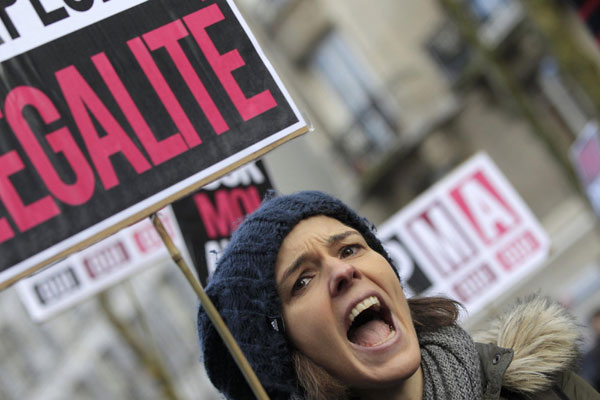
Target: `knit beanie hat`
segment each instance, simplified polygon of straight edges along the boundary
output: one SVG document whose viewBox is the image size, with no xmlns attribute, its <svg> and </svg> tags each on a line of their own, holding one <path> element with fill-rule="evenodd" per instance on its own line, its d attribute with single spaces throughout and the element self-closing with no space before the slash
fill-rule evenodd
<svg viewBox="0 0 600 400">
<path fill-rule="evenodd" d="M 216 269 L 205 291 L 213 302 L 271 399 L 289 399 L 294 395 L 302 395 L 295 373 L 289 344 L 282 329 L 282 305 L 277 291 L 274 268 L 280 247 L 287 234 L 302 220 L 313 216 L 322 215 L 334 218 L 361 233 L 368 245 L 392 263 L 381 243 L 374 234 L 372 225 L 339 200 L 321 192 L 306 191 L 265 200 L 258 209 L 247 217 L 234 233 L 229 244 L 218 261 Z M 230 400 L 254 399 L 254 395 L 203 308 L 198 311 L 198 330 L 205 368 L 212 383 Z"/>
</svg>

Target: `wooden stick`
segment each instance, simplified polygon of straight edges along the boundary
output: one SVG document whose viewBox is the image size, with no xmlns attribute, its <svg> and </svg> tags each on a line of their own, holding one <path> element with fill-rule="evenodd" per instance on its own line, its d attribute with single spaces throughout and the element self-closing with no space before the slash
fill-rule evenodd
<svg viewBox="0 0 600 400">
<path fill-rule="evenodd" d="M 205 311 L 233 357 L 257 399 L 262 400 L 270 400 L 267 394 L 229 330 L 210 299 L 192 272 L 183 258 L 179 250 L 172 241 L 160 219 L 155 212 L 151 217 L 152 222 L 157 231 L 168 250 L 173 260 L 178 266 L 196 293 Z"/>
</svg>

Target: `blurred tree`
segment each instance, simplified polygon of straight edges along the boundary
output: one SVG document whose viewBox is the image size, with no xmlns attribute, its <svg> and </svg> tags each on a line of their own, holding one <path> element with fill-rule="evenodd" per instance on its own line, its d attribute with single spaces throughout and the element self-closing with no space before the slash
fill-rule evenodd
<svg viewBox="0 0 600 400">
<path fill-rule="evenodd" d="M 561 165 L 573 187 L 577 190 L 581 190 L 571 164 L 568 153 L 569 149 L 559 145 L 558 137 L 563 135 L 557 132 L 548 122 L 546 117 L 540 116 L 534 107 L 526 90 L 520 83 L 518 79 L 499 53 L 498 46 L 491 48 L 483 43 L 478 33 L 478 27 L 465 1 L 457 0 L 438 0 L 442 7 L 446 10 L 448 17 L 456 23 L 464 39 L 473 48 L 476 55 L 481 59 L 480 68 L 480 73 L 484 75 L 506 94 L 511 104 L 531 126 L 533 132 L 539 137 L 556 160 Z M 545 4 L 550 3 L 546 0 L 541 2 Z M 537 0 L 527 0 L 525 1 L 537 2 Z M 573 140 L 572 136 L 569 141 Z"/>
<path fill-rule="evenodd" d="M 123 340 L 136 355 L 139 359 L 141 363 L 161 388 L 165 399 L 172 400 L 179 400 L 173 383 L 167 370 L 156 353 L 150 350 L 148 345 L 141 340 L 139 333 L 134 331 L 130 325 L 120 319 L 111 307 L 107 293 L 103 292 L 98 295 L 98 299 L 100 308 L 108 320 Z M 140 314 L 141 312 L 137 309 L 138 318 L 143 318 Z"/>
<path fill-rule="evenodd" d="M 549 49 L 557 59 L 561 68 L 580 88 L 589 98 L 595 109 L 595 115 L 600 111 L 600 66 L 583 47 L 580 40 L 575 35 L 571 29 L 566 28 L 565 18 L 571 11 L 571 2 L 548 0 L 523 0 L 522 2 L 528 12 L 528 16 L 538 29 Z"/>
</svg>

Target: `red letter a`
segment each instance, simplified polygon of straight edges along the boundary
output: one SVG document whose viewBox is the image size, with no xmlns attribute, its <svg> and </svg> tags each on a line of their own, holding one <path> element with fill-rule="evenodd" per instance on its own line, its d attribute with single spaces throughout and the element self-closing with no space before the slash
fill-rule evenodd
<svg viewBox="0 0 600 400">
<path fill-rule="evenodd" d="M 116 186 L 119 182 L 109 157 L 119 152 L 123 153 L 135 170 L 139 174 L 151 168 L 150 164 L 145 158 L 113 116 L 74 66 L 71 65 L 55 73 L 58 82 L 76 123 L 85 142 L 91 158 L 106 189 Z M 90 113 L 94 115 L 96 119 L 106 132 L 106 136 L 100 137 L 90 117 Z"/>
</svg>

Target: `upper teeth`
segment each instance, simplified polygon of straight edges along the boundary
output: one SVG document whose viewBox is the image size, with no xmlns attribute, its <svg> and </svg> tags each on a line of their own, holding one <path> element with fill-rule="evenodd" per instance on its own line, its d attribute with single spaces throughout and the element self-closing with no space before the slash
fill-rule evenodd
<svg viewBox="0 0 600 400">
<path fill-rule="evenodd" d="M 376 296 L 371 296 L 359 302 L 355 307 L 354 307 L 350 313 L 349 318 L 351 324 L 357 316 L 363 311 L 373 306 L 380 306 L 380 302 Z"/>
</svg>

